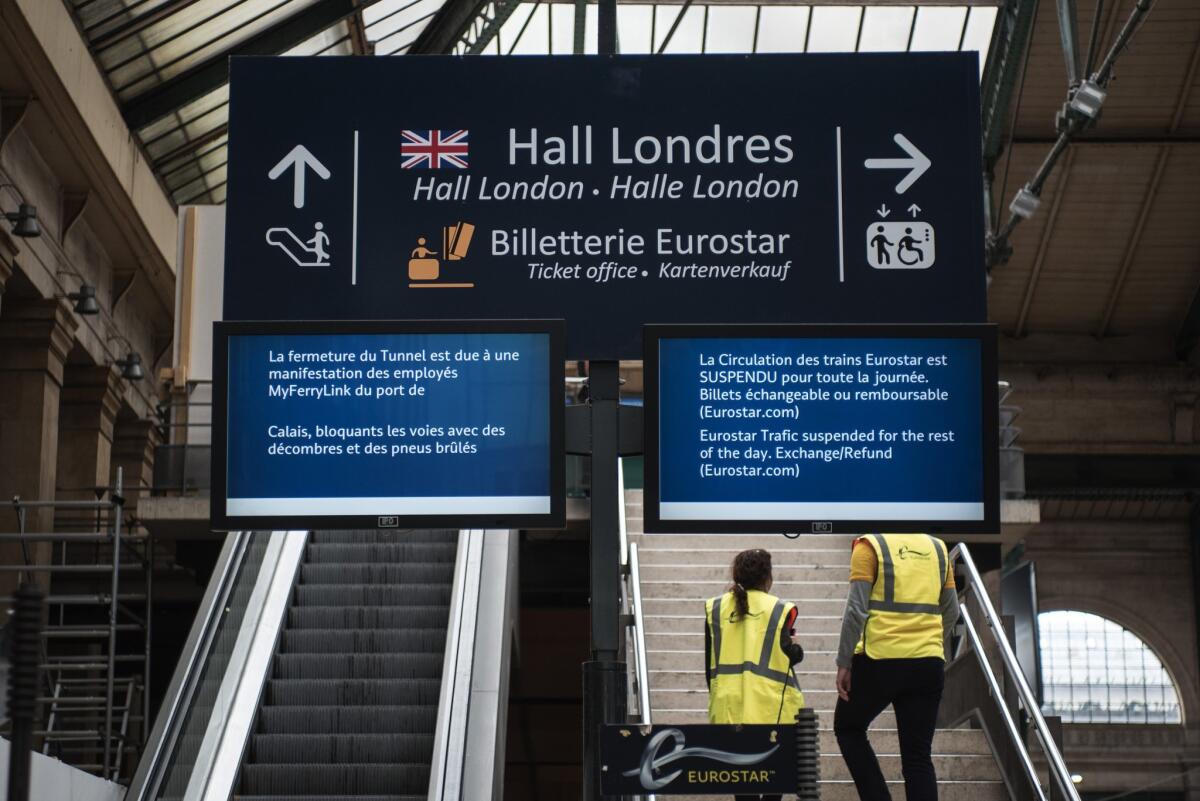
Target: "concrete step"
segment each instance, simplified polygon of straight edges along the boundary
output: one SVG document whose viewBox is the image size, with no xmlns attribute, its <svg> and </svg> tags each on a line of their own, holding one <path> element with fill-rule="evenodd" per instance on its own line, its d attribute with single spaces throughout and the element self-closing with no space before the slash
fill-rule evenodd
<svg viewBox="0 0 1200 801">
<path fill-rule="evenodd" d="M 643 546 L 639 544 L 639 560 L 643 568 L 656 565 L 671 564 L 711 565 L 722 567 L 727 572 L 738 550 L 727 548 L 715 548 L 661 547 L 653 540 Z M 773 566 L 778 570 L 781 566 L 791 563 L 811 564 L 817 566 L 839 566 L 848 570 L 850 559 L 850 549 L 834 548 L 787 548 L 772 550 Z"/>
<path fill-rule="evenodd" d="M 694 632 L 674 632 L 656 633 L 646 632 L 645 637 L 648 651 L 665 650 L 695 650 L 702 655 L 704 651 L 704 635 L 702 630 Z M 838 634 L 812 634 L 807 632 L 802 624 L 796 627 L 796 638 L 806 651 L 836 651 L 839 640 Z"/>
<path fill-rule="evenodd" d="M 650 669 L 649 680 L 652 691 L 678 689 L 687 689 L 707 692 L 707 686 L 703 669 L 689 670 L 658 670 Z M 794 673 L 801 688 L 820 688 L 833 686 L 833 673 L 826 671 L 805 671 L 802 664 Z"/>
<path fill-rule="evenodd" d="M 702 620 L 705 598 L 700 597 L 690 598 L 650 597 L 648 590 L 649 585 L 643 583 L 643 613 L 648 616 L 668 615 L 673 616 L 683 616 L 694 615 Z M 806 594 L 786 598 L 797 604 L 799 616 L 825 617 L 836 618 L 839 630 L 845 606 L 845 598 L 848 585 L 843 583 L 844 593 L 830 598 L 819 598 Z"/>
<path fill-rule="evenodd" d="M 646 615 L 644 620 L 646 634 L 663 633 L 704 633 L 705 619 L 702 613 L 678 615 Z M 798 632 L 810 633 L 830 633 L 839 632 L 841 625 L 841 615 L 807 615 L 799 614 L 797 618 L 796 627 Z"/>
<path fill-rule="evenodd" d="M 643 599 L 690 599 L 700 602 L 703 609 L 703 600 L 725 593 L 729 585 L 728 580 L 696 581 L 662 580 L 649 579 L 643 576 L 641 586 Z M 801 581 L 779 580 L 774 583 L 771 593 L 777 597 L 797 603 L 802 612 L 810 613 L 804 603 L 806 599 L 828 600 L 843 599 L 847 596 L 849 587 L 848 577 L 844 576 L 837 579 Z"/>
<path fill-rule="evenodd" d="M 640 566 L 642 581 L 721 582 L 727 589 L 731 582 L 729 565 L 692 565 L 675 563 L 671 564 L 649 564 Z M 772 594 L 778 594 L 775 588 L 784 583 L 820 581 L 835 581 L 848 582 L 849 572 L 848 566 L 817 566 L 811 563 L 805 563 L 789 560 L 773 564 L 774 584 L 772 588 Z"/>
<path fill-rule="evenodd" d="M 651 671 L 674 670 L 704 671 L 704 653 L 702 647 L 698 649 L 670 650 L 647 649 L 648 666 Z M 829 684 L 832 684 L 836 670 L 835 660 L 836 654 L 833 650 L 823 651 L 806 648 L 805 660 L 800 666 L 802 670 L 827 674 Z"/>
<path fill-rule="evenodd" d="M 707 710 L 708 698 L 707 688 L 688 688 L 662 689 L 651 686 L 651 709 Z M 802 683 L 801 688 L 804 693 L 805 704 L 821 712 L 828 712 L 831 716 L 837 699 L 835 690 L 831 687 L 827 689 L 823 687 L 807 687 Z"/>
<path fill-rule="evenodd" d="M 672 724 L 708 724 L 707 710 L 659 708 L 652 707 L 652 720 L 655 725 Z M 896 729 L 895 714 L 889 710 L 881 713 L 871 727 L 871 731 L 884 731 Z M 819 729 L 831 731 L 833 723 L 833 715 L 831 711 L 825 710 L 818 710 L 819 716 Z"/>
<path fill-rule="evenodd" d="M 1000 779 L 996 763 L 991 755 L 951 755 L 934 753 L 933 759 L 934 767 L 939 778 L 957 781 L 995 781 Z M 831 752 L 823 752 L 821 758 L 821 778 L 830 780 L 850 779 L 850 774 L 839 751 L 835 749 Z M 876 750 L 880 765 L 885 777 L 902 777 L 899 753 L 885 754 Z"/>
<path fill-rule="evenodd" d="M 1008 796 L 1002 781 L 948 781 L 944 780 L 939 783 L 939 801 L 1008 801 Z M 859 801 L 858 794 L 850 779 L 821 781 L 821 801 Z M 902 780 L 889 780 L 888 785 L 893 801 L 907 801 Z M 713 796 L 695 795 L 674 795 L 668 797 L 674 801 L 712 801 Z"/>
<path fill-rule="evenodd" d="M 778 552 L 803 552 L 809 549 L 824 551 L 841 551 L 846 554 L 847 563 L 856 536 L 850 535 L 804 535 L 795 539 L 790 539 L 778 534 L 774 535 L 719 533 L 715 534 L 653 534 L 641 533 L 641 514 L 631 518 L 639 523 L 634 535 L 629 538 L 643 548 L 687 548 L 701 550 L 722 550 L 731 556 L 746 549 L 761 548 L 772 552 L 773 556 Z M 631 522 L 630 508 L 627 504 L 627 523 Z M 627 525 L 627 533 L 631 530 Z"/>
</svg>

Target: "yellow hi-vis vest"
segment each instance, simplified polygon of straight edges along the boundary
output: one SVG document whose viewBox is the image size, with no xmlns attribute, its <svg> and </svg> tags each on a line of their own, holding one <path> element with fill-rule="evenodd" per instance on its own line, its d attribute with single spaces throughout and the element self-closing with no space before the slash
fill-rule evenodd
<svg viewBox="0 0 1200 801">
<path fill-rule="evenodd" d="M 713 675 L 709 690 L 708 715 L 711 724 L 773 724 L 781 720 L 785 725 L 794 721 L 796 714 L 804 705 L 804 699 L 791 672 L 789 662 L 780 645 L 781 629 L 794 605 L 758 590 L 747 590 L 749 615 L 736 618 L 736 604 L 732 591 L 706 601 L 706 617 L 711 639 L 710 671 Z"/>
<path fill-rule="evenodd" d="M 872 534 L 855 540 L 868 542 L 875 552 L 878 568 L 869 601 L 867 622 L 856 651 L 874 659 L 944 657 L 943 629 L 940 611 L 940 596 L 947 577 L 947 549 L 943 540 L 924 534 Z"/>
</svg>

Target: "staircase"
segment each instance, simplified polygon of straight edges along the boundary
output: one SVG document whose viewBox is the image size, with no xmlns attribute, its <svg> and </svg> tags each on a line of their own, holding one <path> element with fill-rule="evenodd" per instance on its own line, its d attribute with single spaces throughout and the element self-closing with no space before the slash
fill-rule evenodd
<svg viewBox="0 0 1200 801">
<path fill-rule="evenodd" d="M 780 536 L 716 535 L 647 535 L 642 532 L 642 491 L 626 491 L 626 516 L 630 540 L 638 544 L 653 723 L 706 723 L 707 691 L 704 675 L 704 600 L 728 589 L 729 565 L 737 551 L 760 547 L 772 552 L 775 582 L 771 593 L 798 605 L 797 636 L 807 655 L 795 672 L 808 705 L 819 712 L 821 727 L 821 796 L 824 801 L 855 801 L 858 797 L 832 733 L 836 649 L 847 587 L 852 537 L 846 536 L 804 536 L 793 541 Z M 933 745 L 941 801 L 1006 801 L 1008 797 L 997 765 L 982 729 L 938 730 Z M 873 725 L 870 737 L 895 800 L 905 799 L 894 713 L 888 710 Z"/>
<path fill-rule="evenodd" d="M 239 801 L 420 801 L 427 797 L 457 543 L 455 531 L 365 532 L 315 532 L 311 535 L 259 710 L 257 724 L 248 744 L 239 781 Z"/>
</svg>

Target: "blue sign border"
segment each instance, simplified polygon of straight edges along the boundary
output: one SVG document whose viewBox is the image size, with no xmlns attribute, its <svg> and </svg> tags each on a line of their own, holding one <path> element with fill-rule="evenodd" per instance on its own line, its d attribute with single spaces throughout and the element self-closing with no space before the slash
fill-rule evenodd
<svg viewBox="0 0 1200 801">
<path fill-rule="evenodd" d="M 910 532 L 944 534 L 998 534 L 1000 529 L 998 447 L 998 328 L 991 324 L 794 324 L 732 325 L 645 325 L 643 332 L 645 391 L 645 477 L 644 530 L 648 533 L 791 533 L 854 534 L 883 531 L 901 533 Z M 981 440 L 984 516 L 979 520 L 898 521 L 873 519 L 855 520 L 757 520 L 662 519 L 660 513 L 661 496 L 660 475 L 662 460 L 659 443 L 660 433 L 660 341 L 667 338 L 690 339 L 846 338 L 977 339 L 981 346 L 980 374 L 982 406 Z"/>
<path fill-rule="evenodd" d="M 213 401 L 210 515 L 213 530 L 222 531 L 245 529 L 340 529 L 445 528 L 532 528 L 559 529 L 565 527 L 565 449 L 564 432 L 565 322 L 561 320 L 392 320 L 383 321 L 259 321 L 215 322 L 213 334 Z M 549 379 L 546 398 L 550 430 L 548 454 L 551 505 L 549 514 L 442 515 L 428 516 L 369 514 L 349 516 L 232 516 L 227 514 L 228 368 L 229 337 L 242 335 L 319 334 L 486 334 L 535 333 L 549 336 Z"/>
</svg>

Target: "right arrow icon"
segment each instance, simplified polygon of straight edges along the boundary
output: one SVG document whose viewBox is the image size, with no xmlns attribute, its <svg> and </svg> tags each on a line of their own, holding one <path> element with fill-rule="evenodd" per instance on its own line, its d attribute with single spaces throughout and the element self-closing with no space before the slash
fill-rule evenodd
<svg viewBox="0 0 1200 801">
<path fill-rule="evenodd" d="M 869 169 L 905 169 L 910 172 L 896 185 L 895 190 L 897 194 L 901 194 L 913 185 L 927 170 L 931 165 L 931 161 L 909 140 L 902 134 L 896 133 L 893 139 L 907 155 L 907 158 L 875 158 L 865 159 L 864 166 Z"/>
</svg>

